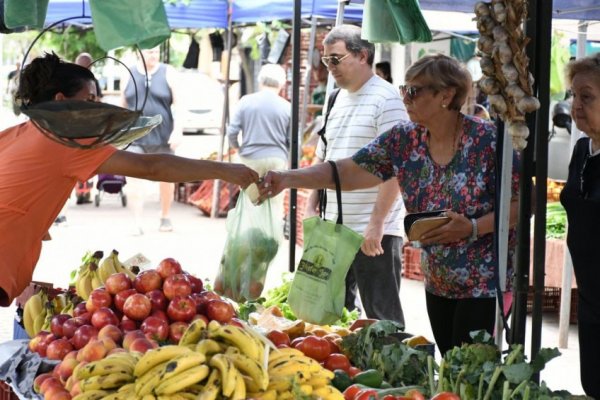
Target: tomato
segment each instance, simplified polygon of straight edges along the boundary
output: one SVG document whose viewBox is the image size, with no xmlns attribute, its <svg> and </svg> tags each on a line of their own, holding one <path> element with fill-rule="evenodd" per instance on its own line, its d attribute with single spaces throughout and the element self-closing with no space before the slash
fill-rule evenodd
<svg viewBox="0 0 600 400">
<path fill-rule="evenodd" d="M 267 334 L 267 338 L 277 347 L 281 345 L 291 346 L 290 345 L 290 339 L 288 335 L 286 333 L 279 330 L 272 330 Z"/>
<path fill-rule="evenodd" d="M 348 373 L 351 378 L 353 378 L 358 374 L 362 372 L 359 368 L 352 366 L 348 369 Z"/>
<path fill-rule="evenodd" d="M 377 390 L 373 389 L 366 389 L 359 391 L 359 392 L 354 398 L 354 400 L 379 400 L 379 398 Z"/>
<path fill-rule="evenodd" d="M 425 400 L 425 399 L 424 395 L 418 390 L 416 389 L 412 389 L 408 391 L 407 391 L 405 395 L 407 399 L 421 400 Z"/>
<path fill-rule="evenodd" d="M 342 354 L 338 353 L 332 353 L 325 359 L 324 366 L 328 369 L 332 371 L 339 369 L 343 370 L 347 372 L 351 366 L 350 362 L 346 356 Z"/>
<path fill-rule="evenodd" d="M 330 347 L 329 342 L 325 339 L 315 336 L 307 336 L 303 341 L 299 343 L 298 348 L 301 351 L 307 356 L 312 358 L 318 361 L 323 361 L 329 356 L 330 352 Z"/>
<path fill-rule="evenodd" d="M 354 400 L 357 394 L 362 390 L 360 386 L 359 386 L 355 384 L 350 386 L 343 392 L 344 398 L 346 400 Z"/>
<path fill-rule="evenodd" d="M 461 400 L 459 396 L 457 394 L 450 392 L 441 392 L 430 399 L 433 400 Z"/>
</svg>

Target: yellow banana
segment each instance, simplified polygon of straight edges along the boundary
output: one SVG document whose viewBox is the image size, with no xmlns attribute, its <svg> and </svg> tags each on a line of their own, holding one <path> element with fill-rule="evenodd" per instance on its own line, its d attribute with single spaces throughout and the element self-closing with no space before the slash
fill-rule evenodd
<svg viewBox="0 0 600 400">
<path fill-rule="evenodd" d="M 311 376 L 309 380 L 308 379 L 307 384 L 311 385 L 314 388 L 316 388 L 328 385 L 330 384 L 330 379 L 328 379 L 322 376 Z"/>
<path fill-rule="evenodd" d="M 80 387 L 83 392 L 90 390 L 100 390 L 113 389 L 118 388 L 133 381 L 133 376 L 129 374 L 117 373 L 119 372 L 107 375 L 101 375 L 93 376 L 89 378 L 79 381 Z"/>
<path fill-rule="evenodd" d="M 97 268 L 93 269 L 94 268 L 90 269 L 91 283 L 93 289 L 99 288 L 99 287 L 103 286 L 103 282 L 100 278 Z"/>
<path fill-rule="evenodd" d="M 210 366 L 211 366 L 219 370 L 220 374 L 221 374 L 222 392 L 224 396 L 230 396 L 235 389 L 236 383 L 236 376 L 234 372 L 236 369 L 232 362 L 223 354 L 215 354 L 210 360 Z"/>
<path fill-rule="evenodd" d="M 154 388 L 160 383 L 161 379 L 160 371 L 164 368 L 164 365 L 168 362 L 164 362 L 155 366 L 141 376 L 136 379 L 135 384 L 135 389 L 136 397 L 142 397 L 153 392 Z"/>
<path fill-rule="evenodd" d="M 277 392 L 274 390 L 266 390 L 268 391 L 260 392 L 248 392 L 247 395 L 248 398 L 253 398 L 261 400 L 277 400 Z"/>
<path fill-rule="evenodd" d="M 135 395 L 135 383 L 132 382 L 125 385 L 124 385 L 118 389 L 118 392 L 125 393 L 132 395 Z"/>
<path fill-rule="evenodd" d="M 226 342 L 239 348 L 241 352 L 253 359 L 262 362 L 260 358 L 261 353 L 261 349 L 257 342 L 242 328 L 232 325 L 225 325 L 221 326 L 219 323 L 213 320 L 208 324 L 209 332 L 209 338 L 218 339 L 222 339 Z"/>
<path fill-rule="evenodd" d="M 77 279 L 76 284 L 76 290 L 78 295 L 85 300 L 87 300 L 90 294 L 93 289 L 92 284 L 92 278 L 90 274 L 90 270 L 86 268 L 83 272 Z"/>
<path fill-rule="evenodd" d="M 206 358 L 202 353 L 192 352 L 178 357 L 174 360 L 166 363 L 160 373 L 161 377 L 161 380 L 167 380 L 195 366 L 198 366 L 206 362 Z"/>
<path fill-rule="evenodd" d="M 114 250 L 111 253 L 110 257 L 112 257 L 113 261 L 113 263 L 117 272 L 122 272 L 126 274 L 127 274 L 130 279 L 135 279 L 136 275 L 128 268 L 123 265 L 118 258 L 118 251 Z"/>
<path fill-rule="evenodd" d="M 134 393 L 126 392 L 128 391 L 120 392 L 122 391 L 118 391 L 109 394 L 101 399 L 104 400 L 126 400 L 132 397 L 132 394 L 134 397 Z"/>
<path fill-rule="evenodd" d="M 206 384 L 203 389 L 198 395 L 196 399 L 199 400 L 215 400 L 219 394 L 222 385 L 221 380 L 222 378 L 219 369 L 213 369 L 210 374 Z"/>
<path fill-rule="evenodd" d="M 325 400 L 344 400 L 344 395 L 339 391 L 332 386 L 328 385 L 313 389 L 312 395 Z"/>
<path fill-rule="evenodd" d="M 331 371 L 325 368 L 321 367 L 321 369 L 317 371 L 313 371 L 311 368 L 312 376 L 321 377 L 326 379 L 330 381 L 334 378 L 334 373 Z"/>
<path fill-rule="evenodd" d="M 30 297 L 25 304 L 23 312 L 23 319 L 24 327 L 29 337 L 33 338 L 37 334 L 34 330 L 34 322 L 36 317 L 42 312 L 43 308 L 42 300 L 41 296 L 38 292 Z"/>
<path fill-rule="evenodd" d="M 98 270 L 99 276 L 103 283 L 105 283 L 107 278 L 111 275 L 117 273 L 114 263 L 113 259 L 110 255 L 102 260 L 98 268 Z"/>
<path fill-rule="evenodd" d="M 212 339 L 201 339 L 195 347 L 195 351 L 204 354 L 207 358 L 213 354 L 222 353 L 225 349 L 224 350 L 225 345 L 223 345 L 216 341 Z"/>
<path fill-rule="evenodd" d="M 289 358 L 292 356 L 304 356 L 304 353 L 297 349 L 293 348 L 289 347 L 291 348 L 286 348 L 274 349 L 270 351 L 268 360 L 270 364 L 278 359 L 283 357 L 287 357 Z"/>
<path fill-rule="evenodd" d="M 289 391 L 279 392 L 278 395 L 278 397 L 277 395 L 278 400 L 295 400 L 296 398 L 295 394 L 292 391 L 288 390 Z"/>
<path fill-rule="evenodd" d="M 133 377 L 133 371 L 135 364 L 133 361 L 121 358 L 108 357 L 97 361 L 90 362 L 83 367 L 78 369 L 76 377 L 79 380 L 87 379 L 93 376 L 104 375 L 115 373 L 120 373 L 127 374 Z"/>
<path fill-rule="evenodd" d="M 162 381 L 155 389 L 155 393 L 159 395 L 169 395 L 183 390 L 192 385 L 204 380 L 210 374 L 210 368 L 206 365 L 200 365 L 188 369 L 167 379 Z"/>
<path fill-rule="evenodd" d="M 273 390 L 277 392 L 283 392 L 291 389 L 293 385 L 293 377 L 289 376 L 285 376 L 287 377 L 275 377 L 269 380 L 268 390 Z"/>
<path fill-rule="evenodd" d="M 241 374 L 246 386 L 246 390 L 249 392 L 260 392 L 261 390 L 258 386 L 254 379 L 250 378 L 249 376 Z"/>
<path fill-rule="evenodd" d="M 269 382 L 269 376 L 268 371 L 263 368 L 261 364 L 257 361 L 252 359 L 244 354 L 228 353 L 227 352 L 226 357 L 230 359 L 238 370 L 244 373 L 254 380 L 258 386 L 262 390 L 266 390 L 268 386 Z"/>
<path fill-rule="evenodd" d="M 299 389 L 303 396 L 311 396 L 314 390 L 312 386 L 308 384 L 303 384 L 299 386 Z"/>
<path fill-rule="evenodd" d="M 270 376 L 284 376 L 293 375 L 300 372 L 306 375 L 311 375 L 311 365 L 305 361 L 296 359 L 286 360 L 275 363 L 271 366 L 269 368 L 268 372 Z"/>
<path fill-rule="evenodd" d="M 35 318 L 33 322 L 33 330 L 34 334 L 30 336 L 31 338 L 41 331 L 45 321 L 46 316 L 46 312 L 44 308 Z"/>
<path fill-rule="evenodd" d="M 134 370 L 134 374 L 136 377 L 140 377 L 155 366 L 164 362 L 169 361 L 178 356 L 179 356 L 193 352 L 189 348 L 175 345 L 168 345 L 147 351 L 141 358 L 136 365 Z"/>
<path fill-rule="evenodd" d="M 241 373 L 236 369 L 237 370 L 234 370 L 236 385 L 235 383 L 235 388 L 230 398 L 230 399 L 235 400 L 242 400 L 246 399 L 246 388 L 244 380 Z"/>
<path fill-rule="evenodd" d="M 90 390 L 81 393 L 74 397 L 73 396 L 73 400 L 98 400 L 103 398 L 109 394 L 109 392 L 104 390 Z"/>
<path fill-rule="evenodd" d="M 207 327 L 206 322 L 202 319 L 197 319 L 192 321 L 187 328 L 183 334 L 179 342 L 179 345 L 197 344 L 201 340 L 202 336 L 205 331 Z"/>
<path fill-rule="evenodd" d="M 155 396 L 151 394 L 148 394 L 141 397 L 141 400 L 156 400 L 156 397 Z"/>
</svg>

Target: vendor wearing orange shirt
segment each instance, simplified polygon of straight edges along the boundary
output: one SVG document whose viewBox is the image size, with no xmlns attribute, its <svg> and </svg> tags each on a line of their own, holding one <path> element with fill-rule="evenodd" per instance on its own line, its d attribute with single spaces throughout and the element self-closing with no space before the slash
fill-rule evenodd
<svg viewBox="0 0 600 400">
<path fill-rule="evenodd" d="M 0 306 L 8 306 L 30 283 L 41 249 L 41 242 L 78 181 L 85 181 L 98 173 L 128 176 L 164 182 L 181 182 L 211 179 L 221 179 L 245 187 L 259 180 L 257 173 L 244 165 L 192 159 L 160 154 L 137 154 L 119 150 L 109 145 L 94 149 L 82 149 L 65 146 L 46 137 L 33 123 L 29 121 L 0 132 Z M 17 96 L 24 104 L 30 106 L 46 101 L 61 101 L 66 99 L 96 101 L 96 87 L 94 75 L 87 69 L 78 65 L 61 61 L 55 54 L 47 54 L 43 57 L 34 59 L 23 71 Z"/>
</svg>

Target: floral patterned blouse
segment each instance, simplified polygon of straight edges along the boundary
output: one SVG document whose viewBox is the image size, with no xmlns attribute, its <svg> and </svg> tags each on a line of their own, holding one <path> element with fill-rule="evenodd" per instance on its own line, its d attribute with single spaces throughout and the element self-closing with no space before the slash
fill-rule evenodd
<svg viewBox="0 0 600 400">
<path fill-rule="evenodd" d="M 403 122 L 376 138 L 353 156 L 353 160 L 361 167 L 384 180 L 397 177 L 407 212 L 417 212 L 450 209 L 469 218 L 478 218 L 493 211 L 495 204 L 496 165 L 495 161 L 496 139 L 495 125 L 475 117 L 461 115 L 464 121 L 456 154 L 447 165 L 438 165 L 430 156 L 427 144 L 428 132 L 426 128 L 411 122 Z M 453 243 L 422 246 L 422 257 L 421 264 L 425 278 L 426 290 L 434 295 L 450 298 L 488 298 L 496 295 L 494 274 L 498 265 L 493 250 L 493 233 L 482 235 L 472 242 L 468 239 Z M 509 237 L 509 258 L 507 268 L 507 289 L 512 287 L 512 262 L 516 241 L 515 229 L 511 229 Z M 518 154 L 513 152 L 512 197 L 518 192 Z"/>
</svg>

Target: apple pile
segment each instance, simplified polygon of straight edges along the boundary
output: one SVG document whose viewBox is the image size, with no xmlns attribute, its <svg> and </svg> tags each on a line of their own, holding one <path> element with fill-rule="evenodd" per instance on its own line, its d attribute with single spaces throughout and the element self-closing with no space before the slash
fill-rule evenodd
<svg viewBox="0 0 600 400">
<path fill-rule="evenodd" d="M 103 357 L 114 348 L 121 347 L 131 351 L 145 352 L 162 344 L 178 344 L 181 337 L 191 321 L 200 318 L 207 322 L 215 320 L 221 323 L 230 323 L 236 316 L 232 304 L 222 298 L 216 292 L 204 290 L 202 280 L 184 271 L 179 262 L 172 258 L 166 258 L 159 263 L 156 269 L 149 269 L 140 273 L 132 280 L 124 273 L 114 273 L 107 278 L 104 286 L 93 290 L 87 300 L 76 305 L 73 311 L 73 316 L 66 314 L 55 315 L 51 320 L 50 331 L 42 331 L 32 338 L 29 343 L 30 350 L 50 359 L 63 360 L 65 356 L 73 351 L 79 351 L 78 358 L 87 362 Z"/>
</svg>

